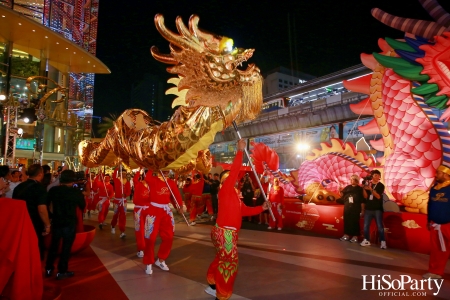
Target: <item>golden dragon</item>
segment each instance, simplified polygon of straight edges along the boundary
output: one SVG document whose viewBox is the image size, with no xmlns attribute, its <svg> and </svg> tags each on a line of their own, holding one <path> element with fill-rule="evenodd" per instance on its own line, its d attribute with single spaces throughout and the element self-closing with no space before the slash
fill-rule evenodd
<svg viewBox="0 0 450 300">
<path fill-rule="evenodd" d="M 156 170 L 173 170 L 177 172 L 186 172 L 195 168 L 206 170 L 210 164 L 208 147 L 213 142 L 215 134 L 229 126 L 235 121 L 240 122 L 256 118 L 261 109 L 262 101 L 262 77 L 258 68 L 250 63 L 245 71 L 237 69 L 253 55 L 254 49 L 233 48 L 233 39 L 205 32 L 198 28 L 199 17 L 195 15 L 191 16 L 188 27 L 183 23 L 181 17 L 177 17 L 176 22 L 178 34 L 167 29 L 162 15 L 158 14 L 154 19 L 157 30 L 170 44 L 170 54 L 163 54 L 155 47 L 151 47 L 151 53 L 156 60 L 171 65 L 166 69 L 170 73 L 178 76 L 167 81 L 175 86 L 166 91 L 166 94 L 173 94 L 177 96 L 171 107 L 179 106 L 169 121 L 157 125 L 146 112 L 138 109 L 129 109 L 120 115 L 102 142 L 84 141 L 80 143 L 79 152 L 82 164 L 87 167 L 94 167 L 102 165 L 111 166 L 116 165 L 120 161 L 132 168 L 140 166 Z"/>
</svg>

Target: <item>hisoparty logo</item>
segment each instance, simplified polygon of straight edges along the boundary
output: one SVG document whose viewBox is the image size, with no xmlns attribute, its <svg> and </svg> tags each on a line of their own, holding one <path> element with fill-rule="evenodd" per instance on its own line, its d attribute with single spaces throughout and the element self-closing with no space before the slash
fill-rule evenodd
<svg viewBox="0 0 450 300">
<path fill-rule="evenodd" d="M 443 279 L 419 279 L 421 280 L 414 279 L 407 275 L 400 275 L 400 279 L 395 279 L 391 278 L 391 275 L 362 275 L 363 279 L 363 290 L 379 291 L 379 296 L 427 296 L 427 291 L 432 292 L 434 296 L 438 295 L 443 283 Z"/>
</svg>

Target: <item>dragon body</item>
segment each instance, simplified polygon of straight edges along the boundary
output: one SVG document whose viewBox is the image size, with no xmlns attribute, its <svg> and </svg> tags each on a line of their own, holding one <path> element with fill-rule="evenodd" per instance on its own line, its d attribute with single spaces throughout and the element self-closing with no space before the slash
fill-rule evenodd
<svg viewBox="0 0 450 300">
<path fill-rule="evenodd" d="M 358 129 L 365 134 L 380 134 L 381 138 L 370 142 L 373 148 L 384 153 L 376 168 L 380 169 L 387 194 L 397 202 L 402 203 L 408 212 L 427 213 L 428 192 L 433 183 L 437 167 L 442 164 L 450 166 L 450 136 L 447 126 L 444 122 L 450 118 L 450 112 L 447 108 L 450 94 L 450 31 L 450 15 L 434 0 L 418 0 L 436 22 L 409 19 L 393 16 L 378 9 L 372 9 L 372 16 L 387 25 L 405 32 L 405 40 L 396 40 L 388 38 L 379 40 L 380 53 L 362 54 L 361 59 L 364 65 L 373 70 L 373 74 L 343 83 L 347 89 L 367 94 L 368 98 L 349 107 L 357 114 L 374 115 L 374 120 Z M 374 168 L 376 164 L 366 164 L 367 160 L 355 159 L 360 163 L 350 164 L 351 154 L 347 157 L 333 153 L 337 145 L 331 149 L 327 146 L 301 165 L 298 176 L 300 186 L 306 193 L 310 192 L 312 198 L 323 190 L 327 193 L 336 192 L 336 186 L 352 173 L 363 176 L 369 167 Z M 446 109 L 440 117 L 431 108 Z"/>
<path fill-rule="evenodd" d="M 199 17 L 192 15 L 188 28 L 179 16 L 176 21 L 178 34 L 166 29 L 162 15 L 155 15 L 155 26 L 161 34 L 170 44 L 170 54 L 163 54 L 155 47 L 151 47 L 151 53 L 156 60 L 170 65 L 167 71 L 178 76 L 167 81 L 175 86 L 165 92 L 177 96 L 171 107 L 179 106 L 169 121 L 158 124 L 144 111 L 132 108 L 120 115 L 101 143 L 86 141 L 80 144 L 80 156 L 82 164 L 88 167 L 103 165 L 114 165 L 121 161 L 132 168 L 140 166 L 156 170 L 173 170 L 177 172 L 186 172 L 195 168 L 203 172 L 211 167 L 211 161 L 208 148 L 213 141 L 215 134 L 229 126 L 235 121 L 240 122 L 256 118 L 261 109 L 262 101 L 262 77 L 259 70 L 255 65 L 249 64 L 246 70 L 237 69 L 252 56 L 254 49 L 232 48 L 232 39 L 204 32 L 198 28 Z"/>
</svg>

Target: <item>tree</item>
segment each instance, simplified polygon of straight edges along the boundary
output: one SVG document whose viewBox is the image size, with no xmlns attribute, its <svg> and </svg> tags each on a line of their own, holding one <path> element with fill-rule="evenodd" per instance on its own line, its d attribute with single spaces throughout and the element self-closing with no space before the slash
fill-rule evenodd
<svg viewBox="0 0 450 300">
<path fill-rule="evenodd" d="M 114 126 L 114 123 L 117 118 L 117 115 L 113 114 L 110 114 L 109 117 L 104 117 L 103 116 L 102 121 L 98 126 L 98 127 L 97 131 L 100 136 L 101 137 L 105 137 L 107 133 L 108 130 Z"/>
</svg>

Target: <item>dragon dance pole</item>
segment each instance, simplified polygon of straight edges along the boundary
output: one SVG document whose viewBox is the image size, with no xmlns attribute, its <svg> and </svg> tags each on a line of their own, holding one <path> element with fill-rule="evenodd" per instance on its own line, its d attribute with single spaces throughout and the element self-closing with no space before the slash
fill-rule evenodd
<svg viewBox="0 0 450 300">
<path fill-rule="evenodd" d="M 166 178 L 162 170 L 160 170 L 160 174 L 161 174 L 172 196 L 174 200 L 176 206 L 179 212 L 181 212 L 181 214 L 183 217 L 187 225 L 190 226 L 190 225 L 185 216 L 182 209 L 179 205 L 175 196 L 169 184 L 168 183 Z"/>
<path fill-rule="evenodd" d="M 272 211 L 272 208 L 270 203 L 267 199 L 266 195 L 259 178 L 253 163 L 249 154 L 247 150 L 247 148 L 244 149 L 247 158 L 251 167 L 253 172 L 256 179 L 261 192 L 261 194 L 266 202 L 269 202 L 269 212 L 273 221 L 276 221 L 275 217 Z M 241 139 L 242 139 L 241 135 L 238 129 L 237 125 L 235 121 L 233 121 L 233 125 L 236 132 L 240 140 Z"/>
</svg>

